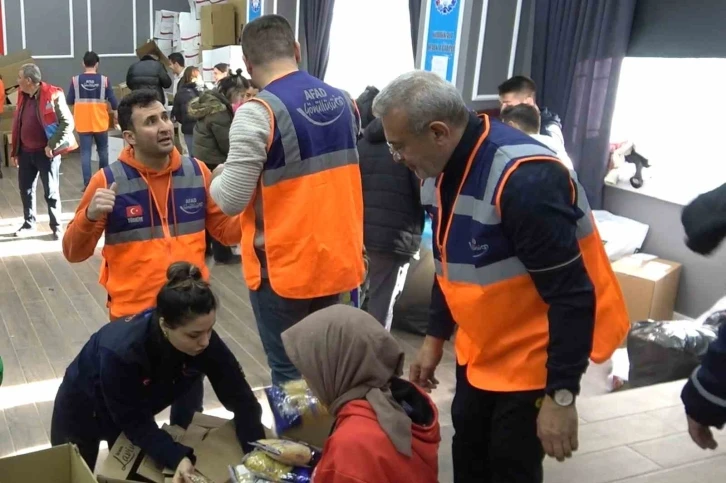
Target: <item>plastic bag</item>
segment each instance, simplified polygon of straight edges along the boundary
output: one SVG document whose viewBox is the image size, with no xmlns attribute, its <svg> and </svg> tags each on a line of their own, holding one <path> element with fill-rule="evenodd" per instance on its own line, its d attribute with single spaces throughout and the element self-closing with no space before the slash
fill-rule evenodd
<svg viewBox="0 0 726 483">
<path fill-rule="evenodd" d="M 303 425 L 305 421 L 309 421 L 328 414 L 326 409 L 318 399 L 312 393 L 304 380 L 289 381 L 280 386 L 272 386 L 265 389 L 269 404 L 273 413 L 277 434 L 281 434 L 290 429 Z"/>
<path fill-rule="evenodd" d="M 319 451 L 306 444 L 282 439 L 263 439 L 251 444 L 255 447 L 277 461 L 287 465 L 296 466 L 315 466 L 320 456 Z"/>
<path fill-rule="evenodd" d="M 649 226 L 631 219 L 613 214 L 607 211 L 599 210 L 593 210 L 593 215 L 607 254 L 610 261 L 615 261 L 638 252 L 642 247 L 648 232 Z"/>
<path fill-rule="evenodd" d="M 229 466 L 230 476 L 230 480 L 234 483 L 275 483 L 269 480 L 259 477 L 252 472 L 243 465 L 239 465 L 235 466 Z"/>
<path fill-rule="evenodd" d="M 628 382 L 631 387 L 639 387 L 688 378 L 704 356 L 710 343 L 716 339 L 718 329 L 710 325 L 700 325 L 693 320 L 679 320 L 677 321 L 647 321 L 635 323 L 629 332 L 627 345 L 630 368 Z"/>
<path fill-rule="evenodd" d="M 273 482 L 294 483 L 310 483 L 312 475 L 312 469 L 307 467 L 296 467 L 291 465 L 287 465 L 275 460 L 267 454 L 257 448 L 243 457 L 243 465 L 255 475 L 259 477 Z"/>
</svg>

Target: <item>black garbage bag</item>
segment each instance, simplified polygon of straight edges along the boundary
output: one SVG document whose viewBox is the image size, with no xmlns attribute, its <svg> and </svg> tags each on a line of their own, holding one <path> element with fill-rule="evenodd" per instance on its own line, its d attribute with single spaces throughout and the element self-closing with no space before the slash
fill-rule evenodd
<svg viewBox="0 0 726 483">
<path fill-rule="evenodd" d="M 716 338 L 720 323 L 716 322 L 700 325 L 690 320 L 677 320 L 675 321 L 644 321 L 635 323 L 629 332 L 627 344 L 627 348 L 630 365 L 629 382 L 630 387 L 642 387 L 687 378 L 699 364 L 709 345 Z"/>
</svg>

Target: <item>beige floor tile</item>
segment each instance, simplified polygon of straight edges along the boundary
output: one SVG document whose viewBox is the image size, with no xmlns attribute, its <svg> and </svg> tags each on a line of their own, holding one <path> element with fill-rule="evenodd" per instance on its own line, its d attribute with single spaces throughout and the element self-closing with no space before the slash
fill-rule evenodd
<svg viewBox="0 0 726 483">
<path fill-rule="evenodd" d="M 626 447 L 620 447 L 599 452 L 576 456 L 564 463 L 560 463 L 550 458 L 545 459 L 545 483 L 606 483 L 659 470 L 657 465 L 634 451 Z"/>
<path fill-rule="evenodd" d="M 640 443 L 628 445 L 630 448 L 665 468 L 671 468 L 706 459 L 718 456 L 726 455 L 726 432 L 720 431 L 713 434 L 720 445 L 716 451 L 704 450 L 693 443 L 690 437 L 687 433 L 681 433 Z"/>
<path fill-rule="evenodd" d="M 726 456 L 722 456 L 704 461 L 674 469 L 671 469 L 640 477 L 621 480 L 617 483 L 723 483 L 726 479 Z"/>
<path fill-rule="evenodd" d="M 579 454 L 589 453 L 665 436 L 674 434 L 678 432 L 674 427 L 648 414 L 635 414 L 620 418 L 581 425 L 579 436 L 580 446 Z"/>
</svg>

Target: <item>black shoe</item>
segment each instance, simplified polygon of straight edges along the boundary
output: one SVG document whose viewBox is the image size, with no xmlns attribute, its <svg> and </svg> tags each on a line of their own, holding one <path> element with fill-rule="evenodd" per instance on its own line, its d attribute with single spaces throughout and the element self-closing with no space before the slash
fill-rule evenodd
<svg viewBox="0 0 726 483">
<path fill-rule="evenodd" d="M 231 256 L 222 260 L 219 260 L 215 259 L 215 263 L 221 265 L 231 265 L 240 264 L 241 262 L 241 256 L 239 255 L 231 255 Z"/>
<path fill-rule="evenodd" d="M 52 236 L 53 240 L 57 241 L 62 239 L 63 235 L 63 230 L 61 227 L 57 227 L 53 229 Z"/>
<path fill-rule="evenodd" d="M 25 222 L 14 234 L 15 237 L 19 237 L 28 236 L 34 234 L 36 231 L 35 226 L 34 226 L 29 223 Z"/>
</svg>

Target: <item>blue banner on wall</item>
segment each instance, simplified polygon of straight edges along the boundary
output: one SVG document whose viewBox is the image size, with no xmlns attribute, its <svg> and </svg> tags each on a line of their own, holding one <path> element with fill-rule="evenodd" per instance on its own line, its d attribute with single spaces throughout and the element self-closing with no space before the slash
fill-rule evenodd
<svg viewBox="0 0 726 483">
<path fill-rule="evenodd" d="M 254 20 L 262 15 L 262 4 L 263 0 L 248 0 L 248 23 Z"/>
<path fill-rule="evenodd" d="M 425 50 L 423 54 L 423 70 L 430 71 L 438 74 L 449 82 L 454 82 L 456 75 L 455 70 L 458 53 L 457 48 L 457 40 L 459 35 L 460 17 L 463 13 L 463 6 L 464 0 L 430 0 L 429 5 L 427 28 L 425 40 Z"/>
</svg>

